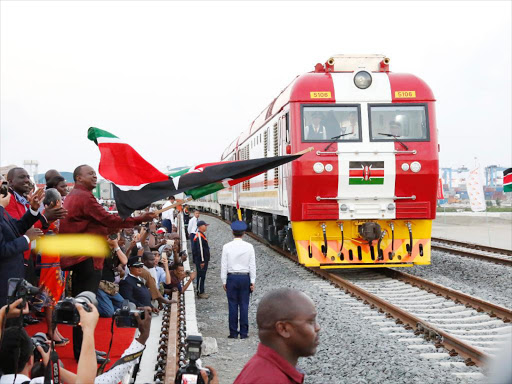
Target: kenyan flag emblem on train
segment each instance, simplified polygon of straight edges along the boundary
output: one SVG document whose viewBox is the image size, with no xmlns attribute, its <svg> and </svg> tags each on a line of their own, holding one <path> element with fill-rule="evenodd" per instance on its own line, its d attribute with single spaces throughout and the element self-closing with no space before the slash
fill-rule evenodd
<svg viewBox="0 0 512 384">
<path fill-rule="evenodd" d="M 368 161 L 364 162 L 358 161 L 349 161 L 349 185 L 384 184 L 384 161 Z"/>
</svg>

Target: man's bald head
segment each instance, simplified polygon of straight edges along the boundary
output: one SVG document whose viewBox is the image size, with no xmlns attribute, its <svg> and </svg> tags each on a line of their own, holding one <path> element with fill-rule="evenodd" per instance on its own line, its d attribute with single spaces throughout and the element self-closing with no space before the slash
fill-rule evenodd
<svg viewBox="0 0 512 384">
<path fill-rule="evenodd" d="M 53 169 L 49 169 L 45 174 L 45 180 L 46 184 L 53 178 L 61 175 L 58 170 Z"/>
<path fill-rule="evenodd" d="M 310 356 L 314 354 L 319 342 L 318 335 L 320 328 L 316 321 L 317 312 L 313 301 L 305 294 L 297 290 L 290 288 L 280 288 L 266 294 L 259 303 L 256 315 L 260 341 L 264 344 L 274 349 L 280 354 L 284 356 L 293 356 L 292 363 L 302 356 Z"/>
<path fill-rule="evenodd" d="M 280 288 L 267 293 L 261 300 L 258 306 L 257 313 L 257 324 L 259 329 L 268 329 L 274 327 L 276 322 L 286 320 L 292 320 L 301 314 L 307 309 L 314 308 L 314 305 L 311 299 L 303 293 L 295 289 L 289 288 Z"/>
</svg>

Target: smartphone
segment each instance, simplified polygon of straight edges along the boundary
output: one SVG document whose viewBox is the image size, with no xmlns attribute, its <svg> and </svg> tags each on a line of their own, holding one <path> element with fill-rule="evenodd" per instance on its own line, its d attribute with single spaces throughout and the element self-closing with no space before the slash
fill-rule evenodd
<svg viewBox="0 0 512 384">
<path fill-rule="evenodd" d="M 0 190 L 0 194 L 4 197 L 6 197 L 8 193 L 8 183 L 4 181 L 4 182 L 1 183 Z"/>
</svg>

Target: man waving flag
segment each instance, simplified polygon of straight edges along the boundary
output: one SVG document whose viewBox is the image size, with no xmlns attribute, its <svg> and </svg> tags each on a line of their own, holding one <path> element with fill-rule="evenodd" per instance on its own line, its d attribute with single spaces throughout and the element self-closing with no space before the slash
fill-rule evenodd
<svg viewBox="0 0 512 384">
<path fill-rule="evenodd" d="M 209 163 L 201 164 L 191 168 L 181 170 L 170 175 L 166 175 L 158 170 L 144 159 L 130 146 L 113 134 L 92 126 L 88 131 L 88 138 L 98 145 L 101 155 L 99 170 L 100 175 L 113 183 L 114 196 L 119 215 L 124 218 L 130 216 L 133 211 L 145 208 L 153 202 L 183 192 L 195 199 L 247 180 L 270 169 L 274 168 L 299 158 L 301 154 L 238 161 Z"/>
</svg>

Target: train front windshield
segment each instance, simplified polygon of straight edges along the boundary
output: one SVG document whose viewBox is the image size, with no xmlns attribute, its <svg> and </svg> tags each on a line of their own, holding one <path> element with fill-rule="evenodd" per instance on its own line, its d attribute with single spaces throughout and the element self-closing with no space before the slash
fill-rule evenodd
<svg viewBox="0 0 512 384">
<path fill-rule="evenodd" d="M 308 142 L 329 142 L 334 140 L 339 141 L 357 142 L 361 141 L 361 123 L 359 107 L 355 106 L 305 106 L 303 109 L 303 141 Z"/>
<path fill-rule="evenodd" d="M 400 138 L 401 141 L 429 141 L 429 136 L 428 121 L 425 105 L 417 105 L 401 106 L 393 105 L 385 105 L 376 106 L 369 106 L 370 110 L 370 135 L 371 141 L 385 141 L 394 140 L 395 137 Z"/>
</svg>

